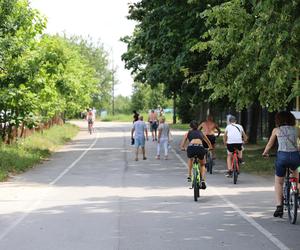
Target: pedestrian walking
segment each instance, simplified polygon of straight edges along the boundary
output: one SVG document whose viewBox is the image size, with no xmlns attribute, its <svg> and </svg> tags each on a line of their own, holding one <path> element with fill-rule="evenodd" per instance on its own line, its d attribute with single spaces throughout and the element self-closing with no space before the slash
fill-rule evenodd
<svg viewBox="0 0 300 250">
<path fill-rule="evenodd" d="M 142 149 L 143 156 L 143 160 L 146 160 L 145 147 L 145 140 L 149 141 L 148 140 L 148 132 L 146 124 L 143 120 L 143 116 L 140 115 L 138 121 L 134 122 L 131 132 L 131 139 L 133 140 L 134 137 L 134 143 L 136 150 L 136 154 L 135 161 L 138 161 L 138 155 L 139 147 L 143 148 Z"/>
<path fill-rule="evenodd" d="M 161 148 L 164 148 L 164 156 L 166 161 L 168 158 L 168 148 L 170 140 L 170 130 L 169 125 L 165 123 L 165 117 L 161 117 L 159 121 L 160 123 L 158 129 L 158 137 L 157 150 L 157 154 L 156 159 L 160 159 L 160 152 Z"/>
<path fill-rule="evenodd" d="M 157 134 L 158 122 L 157 113 L 152 109 L 148 117 L 148 121 L 150 126 L 148 127 L 150 127 L 150 131 L 152 134 L 152 139 L 153 141 L 157 141 Z"/>
</svg>

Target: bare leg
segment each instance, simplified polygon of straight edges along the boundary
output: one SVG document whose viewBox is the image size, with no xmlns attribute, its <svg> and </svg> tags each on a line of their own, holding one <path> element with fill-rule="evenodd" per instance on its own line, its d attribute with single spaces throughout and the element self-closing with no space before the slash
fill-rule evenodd
<svg viewBox="0 0 300 250">
<path fill-rule="evenodd" d="M 142 147 L 143 159 L 146 159 L 145 152 L 145 147 Z"/>
<path fill-rule="evenodd" d="M 212 158 L 215 159 L 216 159 L 215 146 L 215 144 L 213 144 L 212 147 L 213 147 L 212 152 Z"/>
<path fill-rule="evenodd" d="M 200 160 L 200 164 L 201 168 L 200 166 L 200 171 L 202 179 L 203 180 L 205 181 L 206 171 L 205 162 L 206 164 L 205 160 Z"/>
<path fill-rule="evenodd" d="M 188 159 L 188 176 L 191 177 L 192 173 L 192 159 Z"/>
<path fill-rule="evenodd" d="M 137 147 L 136 150 L 136 156 L 135 160 L 137 161 L 138 159 L 138 155 L 139 147 Z"/>
<path fill-rule="evenodd" d="M 284 177 L 281 177 L 275 176 L 275 192 L 276 206 L 278 206 L 282 205 L 283 189 L 283 187 Z"/>
<path fill-rule="evenodd" d="M 231 159 L 232 155 L 233 154 L 229 153 L 227 155 L 227 168 L 228 170 L 232 170 L 231 167 Z"/>
</svg>

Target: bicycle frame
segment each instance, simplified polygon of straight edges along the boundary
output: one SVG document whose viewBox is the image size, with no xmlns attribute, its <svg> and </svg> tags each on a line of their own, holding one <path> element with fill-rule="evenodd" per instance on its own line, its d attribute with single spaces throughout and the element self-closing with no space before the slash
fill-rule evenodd
<svg viewBox="0 0 300 250">
<path fill-rule="evenodd" d="M 233 173 L 233 183 L 236 184 L 237 182 L 239 171 L 239 165 L 238 154 L 237 149 L 234 149 L 234 151 L 232 155 L 232 160 L 231 165 Z"/>
<path fill-rule="evenodd" d="M 192 165 L 192 186 L 194 190 L 194 201 L 197 201 L 198 197 L 200 197 L 200 187 L 201 173 L 199 167 L 200 167 L 199 160 L 197 157 L 194 157 Z"/>
</svg>

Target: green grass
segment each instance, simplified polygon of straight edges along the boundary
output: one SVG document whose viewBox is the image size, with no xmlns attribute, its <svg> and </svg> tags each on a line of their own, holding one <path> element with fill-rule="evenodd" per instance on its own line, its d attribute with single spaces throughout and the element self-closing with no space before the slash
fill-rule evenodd
<svg viewBox="0 0 300 250">
<path fill-rule="evenodd" d="M 241 171 L 260 175 L 273 175 L 274 173 L 274 167 L 275 157 L 265 158 L 262 157 L 262 153 L 267 142 L 261 140 L 255 145 L 247 144 L 245 145 L 245 149 L 243 152 L 243 158 L 245 162 L 245 163 L 242 167 Z M 217 141 L 216 153 L 218 159 L 224 159 L 225 162 L 226 160 L 227 152 L 222 142 L 222 138 L 218 138 Z"/>
<path fill-rule="evenodd" d="M 101 121 L 106 122 L 113 122 L 111 121 L 118 122 L 132 122 L 133 120 L 133 115 L 131 114 L 117 114 L 113 116 L 112 115 L 108 115 L 104 118 L 100 118 Z M 165 115 L 166 121 L 169 123 L 173 122 L 172 121 L 172 114 L 168 114 L 170 113 L 166 114 Z M 141 115 L 143 115 L 145 121 L 147 122 L 148 118 L 148 114 L 146 113 L 141 113 Z"/>
<path fill-rule="evenodd" d="M 45 131 L 42 133 L 37 133 L 27 138 L 19 140 L 16 144 L 8 145 L 0 144 L 0 181 L 4 180 L 8 177 L 10 173 L 20 173 L 32 167 L 36 164 L 47 158 L 51 153 L 51 151 L 55 150 L 59 146 L 64 144 L 76 135 L 79 129 L 73 125 L 67 124 L 63 126 L 55 126 L 50 129 Z"/>
<path fill-rule="evenodd" d="M 184 124 L 178 123 L 176 124 L 171 124 L 170 127 L 172 129 L 178 130 L 182 130 L 186 131 L 190 128 L 189 125 L 190 124 Z"/>
</svg>

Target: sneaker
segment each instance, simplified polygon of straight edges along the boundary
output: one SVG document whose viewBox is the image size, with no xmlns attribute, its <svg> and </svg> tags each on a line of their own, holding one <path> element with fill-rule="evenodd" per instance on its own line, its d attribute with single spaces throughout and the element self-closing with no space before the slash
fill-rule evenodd
<svg viewBox="0 0 300 250">
<path fill-rule="evenodd" d="M 158 160 L 160 160 L 160 156 L 158 154 L 155 158 Z"/>
<path fill-rule="evenodd" d="M 242 158 L 238 158 L 239 164 L 241 165 L 245 164 L 245 162 Z"/>
<path fill-rule="evenodd" d="M 163 159 L 168 160 L 168 156 L 164 156 L 166 157 Z"/>
<path fill-rule="evenodd" d="M 205 181 L 201 181 L 200 188 L 202 189 L 206 189 L 207 186 L 206 185 Z"/>
<path fill-rule="evenodd" d="M 189 182 L 191 182 L 191 177 L 189 175 L 187 178 L 188 183 Z"/>
<path fill-rule="evenodd" d="M 227 177 L 232 177 L 232 171 L 231 170 L 227 171 L 228 172 L 224 175 Z"/>
<path fill-rule="evenodd" d="M 273 215 L 275 217 L 281 217 L 282 219 L 283 213 L 283 206 L 281 205 L 279 206 L 277 206 L 275 211 Z"/>
<path fill-rule="evenodd" d="M 145 157 L 143 157 L 143 160 L 147 160 L 147 158 Z"/>
</svg>

